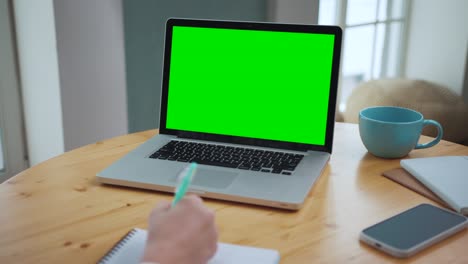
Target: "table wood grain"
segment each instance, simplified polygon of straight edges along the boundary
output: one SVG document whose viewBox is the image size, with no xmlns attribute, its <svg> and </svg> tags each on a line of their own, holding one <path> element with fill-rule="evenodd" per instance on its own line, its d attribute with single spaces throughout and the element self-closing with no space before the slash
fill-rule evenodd
<svg viewBox="0 0 468 264">
<path fill-rule="evenodd" d="M 431 201 L 381 176 L 382 172 L 399 166 L 399 159 L 386 160 L 375 157 L 367 152 L 360 140 L 357 125 L 337 123 L 331 159 L 324 172 L 308 196 L 304 208 L 295 212 L 265 207 L 206 199 L 206 205 L 216 211 L 216 220 L 222 242 L 277 249 L 281 255 L 281 263 L 468 263 L 468 231 L 464 231 L 406 260 L 399 260 L 387 256 L 358 241 L 360 231 L 366 227 L 420 203 L 432 203 Z M 82 147 L 51 159 L 22 172 L 0 185 L 0 263 L 95 263 L 126 233 L 133 227 L 147 228 L 147 214 L 160 200 L 169 200 L 173 197 L 166 193 L 106 185 L 97 182 L 94 175 L 157 133 L 153 130 L 113 138 Z M 437 146 L 428 149 L 412 151 L 407 158 L 452 155 L 468 155 L 468 147 L 441 140 Z M 422 141 L 430 141 L 429 137 L 422 137 Z"/>
</svg>

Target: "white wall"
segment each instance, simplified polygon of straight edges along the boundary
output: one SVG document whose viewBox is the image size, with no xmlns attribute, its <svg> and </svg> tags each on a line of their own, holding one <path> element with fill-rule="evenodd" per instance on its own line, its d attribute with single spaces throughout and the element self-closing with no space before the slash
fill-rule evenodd
<svg viewBox="0 0 468 264">
<path fill-rule="evenodd" d="M 27 143 L 30 165 L 34 165 L 64 152 L 64 147 L 59 79 L 59 75 L 56 48 L 55 27 L 52 0 L 31 1 L 27 0 L 15 0 L 14 5 L 17 40 L 22 92 Z"/>
<path fill-rule="evenodd" d="M 128 129 L 124 51 L 122 3 L 116 0 L 56 0 L 54 2 L 59 64 L 63 114 L 63 122 L 65 150 L 69 150 L 104 139 L 127 133 Z"/>
<path fill-rule="evenodd" d="M 30 164 L 34 165 L 42 161 L 71 149 L 111 137 L 127 133 L 128 125 L 126 91 L 122 5 L 121 1 L 115 0 L 55 0 L 42 0 L 38 1 L 14 0 L 19 53 L 21 78 Z M 302 0 L 290 3 L 285 0 L 278 0 L 274 14 L 276 21 L 294 23 L 316 23 L 318 15 L 318 0 Z"/>
<path fill-rule="evenodd" d="M 410 18 L 406 67 L 406 76 L 410 78 L 417 78 L 431 81 L 442 84 L 448 87 L 461 96 L 464 85 L 468 37 L 468 1 L 464 0 L 413 0 L 411 9 Z"/>
<path fill-rule="evenodd" d="M 111 137 L 127 133 L 127 107 L 126 102 L 122 12 L 121 1 L 109 0 L 84 0 L 80 1 L 64 0 L 55 1 L 51 0 L 30 1 L 26 0 L 15 0 L 14 4 L 22 91 L 28 152 L 31 166 L 71 149 Z"/>
<path fill-rule="evenodd" d="M 317 24 L 318 20 L 319 0 L 295 0 L 293 1 L 289 0 L 274 0 L 272 10 L 270 10 L 271 15 L 273 21 L 277 22 L 288 23 L 313 24 Z"/>
</svg>

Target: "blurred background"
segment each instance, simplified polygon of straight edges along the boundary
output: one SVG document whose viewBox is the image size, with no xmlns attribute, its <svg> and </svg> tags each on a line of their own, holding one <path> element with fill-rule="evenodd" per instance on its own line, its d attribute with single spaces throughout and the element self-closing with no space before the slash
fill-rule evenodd
<svg viewBox="0 0 468 264">
<path fill-rule="evenodd" d="M 468 29 L 468 1 L 458 0 L 241 0 L 234 1 L 222 0 L 138 0 L 79 0 L 0 0 L 0 182 L 31 166 L 78 147 L 116 136 L 159 127 L 159 105 L 165 20 L 170 17 L 176 17 L 334 25 L 339 25 L 344 31 L 339 93 L 337 108 L 341 112 L 346 111 L 347 98 L 359 84 L 370 80 L 390 78 L 422 79 L 445 86 L 468 103 L 467 57 Z"/>
</svg>

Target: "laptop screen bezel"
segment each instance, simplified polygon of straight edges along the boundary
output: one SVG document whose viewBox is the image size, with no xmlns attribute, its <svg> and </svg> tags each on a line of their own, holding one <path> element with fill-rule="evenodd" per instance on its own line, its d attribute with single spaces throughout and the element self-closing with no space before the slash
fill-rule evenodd
<svg viewBox="0 0 468 264">
<path fill-rule="evenodd" d="M 333 139 L 335 119 L 336 104 L 341 48 L 342 32 L 341 28 L 334 26 L 286 24 L 255 22 L 222 21 L 172 18 L 166 22 L 165 43 L 163 66 L 162 85 L 160 109 L 160 123 L 159 130 L 160 134 L 174 135 L 181 138 L 204 140 L 247 145 L 303 151 L 313 150 L 318 151 L 332 152 Z M 172 32 L 173 26 L 183 26 L 236 29 L 260 30 L 290 32 L 299 32 L 321 34 L 330 34 L 334 35 L 334 44 L 329 95 L 328 111 L 324 145 L 319 145 L 289 142 L 234 136 L 195 132 L 167 128 L 166 123 L 169 84 Z M 278 129 L 287 129 L 287 127 L 278 127 Z"/>
</svg>

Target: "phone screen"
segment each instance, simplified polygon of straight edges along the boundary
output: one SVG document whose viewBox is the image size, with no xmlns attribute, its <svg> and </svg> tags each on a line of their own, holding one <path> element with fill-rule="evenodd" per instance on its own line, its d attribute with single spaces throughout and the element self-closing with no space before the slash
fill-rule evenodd
<svg viewBox="0 0 468 264">
<path fill-rule="evenodd" d="M 370 227 L 363 230 L 364 234 L 388 245 L 400 249 L 409 249 L 451 228 L 459 225 L 467 220 L 464 216 L 458 215 L 428 204 L 421 204 Z"/>
</svg>

